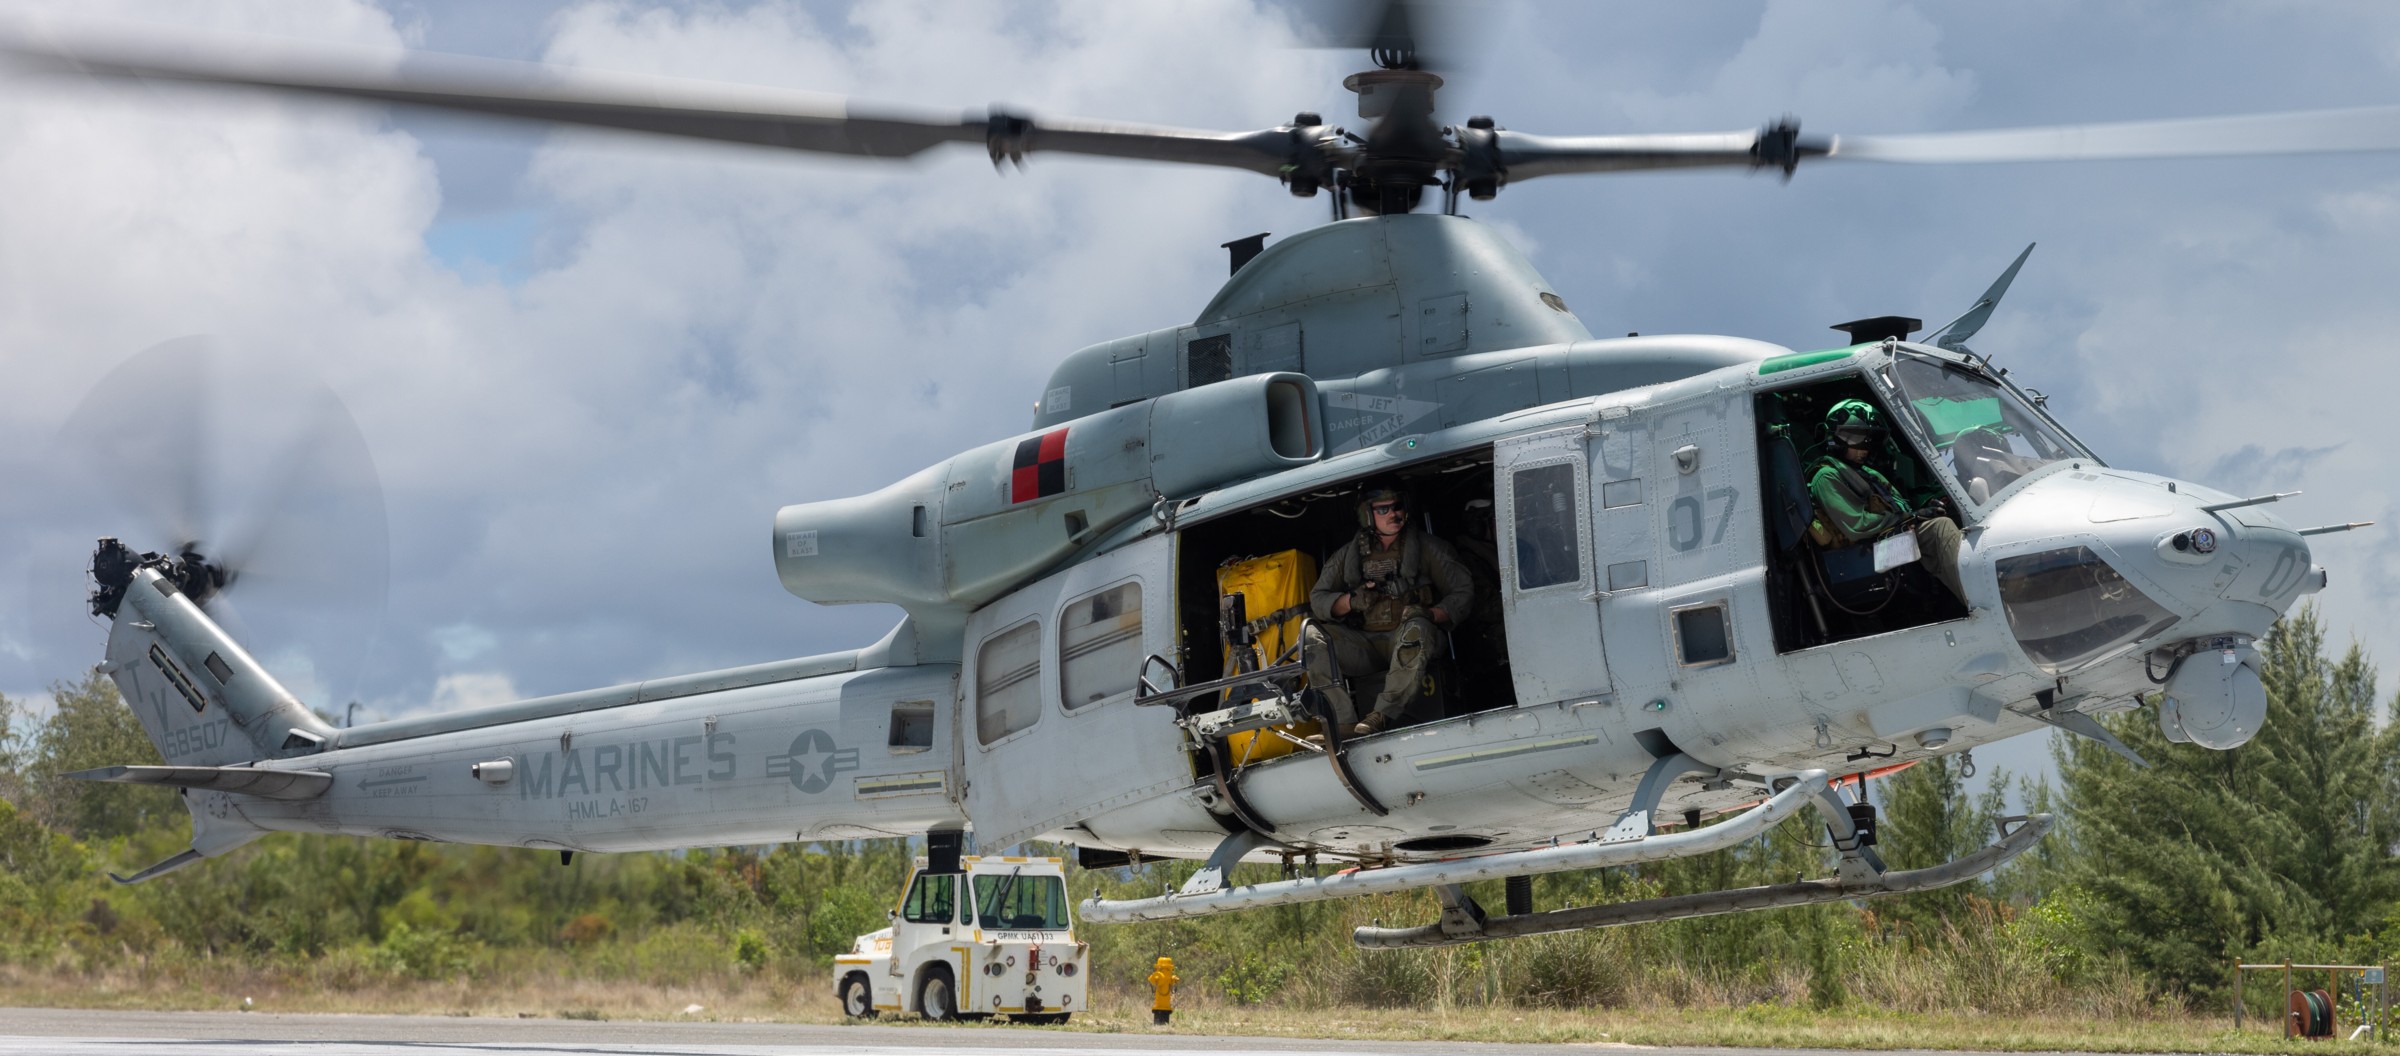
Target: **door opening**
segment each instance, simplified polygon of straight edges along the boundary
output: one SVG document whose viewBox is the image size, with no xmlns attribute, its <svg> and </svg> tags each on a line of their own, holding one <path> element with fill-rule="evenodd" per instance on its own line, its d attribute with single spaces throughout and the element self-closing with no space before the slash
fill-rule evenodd
<svg viewBox="0 0 2400 1056">
<path fill-rule="evenodd" d="M 1503 617 L 1490 449 L 1485 448 L 1288 498 L 1182 529 L 1178 549 L 1178 611 L 1183 679 L 1190 684 L 1294 659 L 1314 580 L 1339 550 L 1362 532 L 1358 509 L 1367 487 L 1393 482 L 1405 494 L 1412 526 L 1447 544 L 1471 575 L 1474 597 L 1466 613 L 1450 613 L 1434 660 L 1426 668 L 1430 691 L 1421 691 L 1393 729 L 1515 704 Z M 1384 688 L 1381 673 L 1346 679 L 1361 714 Z M 1243 702 L 1230 699 L 1196 706 L 1199 711 Z M 1338 619 L 1362 623 L 1356 613 Z"/>
<path fill-rule="evenodd" d="M 1948 518 L 1953 549 L 1958 517 L 1938 475 L 1906 434 L 1888 428 L 1893 419 L 1883 399 L 1859 377 L 1849 376 L 1755 397 L 1764 502 L 1767 585 L 1777 649 L 1783 653 L 1967 616 L 1966 606 L 1929 565 L 1946 559 L 1955 580 L 1955 556 L 1918 543 L 1942 535 L 1939 526 L 1918 530 L 1935 519 Z M 1854 426 L 1838 437 L 1836 419 Z"/>
</svg>

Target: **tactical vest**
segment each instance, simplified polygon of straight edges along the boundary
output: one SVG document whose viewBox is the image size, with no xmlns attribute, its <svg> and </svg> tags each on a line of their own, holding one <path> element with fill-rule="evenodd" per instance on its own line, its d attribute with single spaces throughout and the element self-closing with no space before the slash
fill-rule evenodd
<svg viewBox="0 0 2400 1056">
<path fill-rule="evenodd" d="M 1400 626 L 1409 607 L 1429 605 L 1437 599 L 1436 589 L 1423 573 L 1422 532 L 1407 529 L 1401 533 L 1394 549 L 1375 549 L 1376 539 L 1372 532 L 1361 532 L 1354 553 L 1358 566 L 1351 582 L 1358 585 L 1374 580 L 1382 585 L 1372 600 L 1360 613 L 1363 629 L 1372 632 L 1390 631 Z"/>
</svg>

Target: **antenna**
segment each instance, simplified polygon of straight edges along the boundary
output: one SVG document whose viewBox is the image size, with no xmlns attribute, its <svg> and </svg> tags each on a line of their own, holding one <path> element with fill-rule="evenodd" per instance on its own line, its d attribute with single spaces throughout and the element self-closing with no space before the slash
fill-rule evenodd
<svg viewBox="0 0 2400 1056">
<path fill-rule="evenodd" d="M 1929 343 L 1954 352 L 1971 354 L 1965 345 L 1965 341 L 1981 329 L 2009 288 L 2021 267 L 2036 246 L 2030 242 L 2016 259 L 1966 312 L 1935 332 Z M 1990 357 L 1982 357 L 1985 363 L 1990 363 Z"/>
</svg>

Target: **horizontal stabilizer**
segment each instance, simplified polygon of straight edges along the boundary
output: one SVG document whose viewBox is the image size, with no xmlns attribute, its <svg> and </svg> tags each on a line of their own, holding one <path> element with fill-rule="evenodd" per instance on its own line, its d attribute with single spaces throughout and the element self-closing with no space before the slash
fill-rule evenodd
<svg viewBox="0 0 2400 1056">
<path fill-rule="evenodd" d="M 69 773 L 65 776 L 80 780 L 168 786 L 177 788 L 211 790 L 277 800 L 305 800 L 321 795 L 332 783 L 332 775 L 319 771 L 296 771 L 243 767 L 173 766 L 113 766 Z"/>
</svg>

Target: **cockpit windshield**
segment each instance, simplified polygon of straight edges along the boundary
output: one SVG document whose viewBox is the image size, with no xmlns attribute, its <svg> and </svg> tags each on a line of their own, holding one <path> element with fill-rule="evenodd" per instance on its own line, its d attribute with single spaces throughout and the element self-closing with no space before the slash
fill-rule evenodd
<svg viewBox="0 0 2400 1056">
<path fill-rule="evenodd" d="M 1937 465 L 1954 476 L 1970 503 L 1979 508 L 2015 481 L 2043 465 L 2069 458 L 2087 458 L 2092 456 L 2034 412 L 2013 393 L 1972 368 L 1919 354 L 1905 352 L 1895 357 L 1888 380 L 1899 390 L 1900 401 L 1935 444 Z"/>
</svg>

